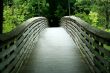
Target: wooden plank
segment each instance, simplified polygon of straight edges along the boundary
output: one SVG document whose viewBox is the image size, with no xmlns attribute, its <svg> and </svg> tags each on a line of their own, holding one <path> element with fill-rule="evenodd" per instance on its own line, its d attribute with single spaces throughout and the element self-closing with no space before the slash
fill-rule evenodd
<svg viewBox="0 0 110 73">
<path fill-rule="evenodd" d="M 103 73 L 109 73 L 109 71 L 102 65 L 98 59 L 97 60 L 95 56 L 94 61 L 95 65 L 97 68 L 98 69 Z"/>
<path fill-rule="evenodd" d="M 85 52 L 85 48 L 83 49 L 82 50 L 84 54 L 86 54 L 86 56 L 88 56 L 87 58 L 89 59 L 90 62 L 90 56 L 88 56 L 88 55 L 90 52 L 87 54 L 87 52 Z M 78 32 L 77 33 L 76 32 L 72 31 L 75 35 L 77 35 L 77 39 L 79 36 L 77 35 L 78 34 Z M 93 60 L 91 60 L 91 63 L 93 65 L 93 62 L 92 62 Z M 81 42 L 81 41 L 76 41 L 76 42 Z M 77 45 L 80 46 L 81 43 Z M 67 27 L 67 28 L 70 29 L 71 27 L 69 28 Z M 73 28 L 75 30 L 75 28 Z M 71 31 L 69 31 L 70 33 Z M 71 34 L 72 35 L 72 33 Z M 75 40 L 75 38 L 74 39 Z M 83 43 L 83 42 L 82 42 Z M 77 44 L 77 43 L 76 44 Z M 84 52 L 85 52 L 85 53 Z"/>
</svg>

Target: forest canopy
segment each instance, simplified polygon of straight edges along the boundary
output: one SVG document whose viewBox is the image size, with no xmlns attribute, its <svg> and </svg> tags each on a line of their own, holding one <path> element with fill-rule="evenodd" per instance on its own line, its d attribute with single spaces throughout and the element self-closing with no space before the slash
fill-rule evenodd
<svg viewBox="0 0 110 73">
<path fill-rule="evenodd" d="M 3 13 L 3 33 L 8 32 L 15 28 L 19 25 L 24 21 L 32 17 L 42 16 L 46 17 L 49 21 L 49 25 L 52 26 L 60 26 L 58 25 L 61 18 L 61 17 L 69 15 L 74 15 L 81 18 L 93 26 L 99 29 L 100 29 L 110 32 L 110 0 L 3 0 L 3 8 L 4 6 Z"/>
</svg>

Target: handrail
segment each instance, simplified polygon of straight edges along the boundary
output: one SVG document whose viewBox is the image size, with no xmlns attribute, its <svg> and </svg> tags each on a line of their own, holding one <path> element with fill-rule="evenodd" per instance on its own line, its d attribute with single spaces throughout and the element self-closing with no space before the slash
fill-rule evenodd
<svg viewBox="0 0 110 73">
<path fill-rule="evenodd" d="M 38 36 L 39 38 L 39 33 L 44 29 L 46 28 L 48 23 L 46 18 L 44 17 L 33 17 L 35 18 L 31 18 L 26 21 L 21 25 L 16 28 L 12 31 L 11 32 L 0 35 L 0 73 L 17 73 L 17 72 L 22 64 L 24 63 L 27 58 L 27 56 L 28 58 L 30 54 L 35 45 L 34 43 L 37 42 Z"/>
<path fill-rule="evenodd" d="M 46 18 L 42 17 L 35 17 L 31 18 L 22 23 L 22 24 L 15 29 L 10 32 L 2 34 L 0 34 L 0 42 L 2 44 L 1 42 L 6 42 L 4 41 L 8 42 L 7 41 L 12 39 L 23 32 L 26 28 L 27 27 L 31 26 L 33 23 L 37 23 L 36 22 L 41 20 L 44 19 L 46 20 Z"/>
<path fill-rule="evenodd" d="M 104 30 L 99 30 L 91 26 L 87 23 L 79 18 L 74 16 L 66 16 L 62 18 L 61 21 L 61 25 L 65 28 L 72 38 L 76 44 L 79 48 L 81 52 L 84 56 L 84 57 L 90 68 L 93 73 L 95 72 L 96 73 L 110 73 L 110 33 L 108 32 L 102 31 Z"/>
</svg>

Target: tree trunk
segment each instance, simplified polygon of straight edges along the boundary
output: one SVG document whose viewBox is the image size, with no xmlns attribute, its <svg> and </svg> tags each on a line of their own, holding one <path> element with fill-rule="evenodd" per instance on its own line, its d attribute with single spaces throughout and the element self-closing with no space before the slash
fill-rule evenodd
<svg viewBox="0 0 110 73">
<path fill-rule="evenodd" d="M 3 0 L 1 0 L 0 3 L 0 34 L 2 34 L 3 28 Z"/>
<path fill-rule="evenodd" d="M 58 21 L 58 17 L 55 16 L 55 12 L 57 9 L 57 4 L 58 6 L 57 1 L 59 0 L 47 0 L 47 1 L 49 4 L 49 17 L 48 15 L 49 23 L 50 28 L 51 27 L 55 27 L 59 26 Z"/>
<path fill-rule="evenodd" d="M 106 21 L 105 28 L 107 28 L 108 30 L 109 26 L 109 10 L 107 6 L 106 8 L 106 12 L 105 10 L 106 17 Z"/>
</svg>

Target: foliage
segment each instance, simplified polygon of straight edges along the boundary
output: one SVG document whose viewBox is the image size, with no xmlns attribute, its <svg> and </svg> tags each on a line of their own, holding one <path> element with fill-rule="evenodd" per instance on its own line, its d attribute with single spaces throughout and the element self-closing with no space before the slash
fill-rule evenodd
<svg viewBox="0 0 110 73">
<path fill-rule="evenodd" d="M 108 0 L 4 0 L 4 20 L 3 24 L 4 30 L 2 31 L 7 32 L 8 32 L 12 30 L 14 28 L 16 28 L 16 26 L 20 25 L 23 21 L 28 19 L 29 18 L 37 16 L 44 16 L 48 18 L 50 23 L 52 20 L 54 24 L 51 25 L 55 25 L 58 24 L 58 20 L 60 20 L 60 18 L 66 15 L 69 15 L 69 7 L 68 7 L 70 3 L 70 11 L 71 15 L 75 15 L 81 18 L 92 25 L 93 26 L 106 31 L 110 32 L 110 1 Z"/>
<path fill-rule="evenodd" d="M 4 13 L 3 11 L 4 16 L 3 29 L 4 27 L 3 31 L 4 33 L 7 32 L 11 31 L 11 30 L 20 24 L 24 21 L 27 14 L 28 14 L 27 9 L 26 5 L 25 7 L 26 3 L 27 2 L 23 3 L 23 4 L 18 6 L 18 7 L 13 6 L 13 7 L 8 6 L 4 6 Z"/>
<path fill-rule="evenodd" d="M 103 15 L 105 23 L 105 28 L 109 28 L 110 26 L 110 1 L 108 0 L 96 0 L 97 10 L 100 16 L 99 17 L 101 16 L 102 17 Z"/>
<path fill-rule="evenodd" d="M 98 18 L 98 13 L 96 12 L 92 12 L 92 10 L 89 14 L 89 18 L 91 21 L 92 25 L 96 27 L 97 26 Z"/>
<path fill-rule="evenodd" d="M 88 15 L 85 13 L 76 13 L 75 16 L 79 17 L 88 22 L 91 22 Z"/>
<path fill-rule="evenodd" d="M 36 16 L 39 16 L 40 14 L 40 13 L 44 15 L 47 15 L 42 12 L 46 12 L 47 8 L 45 7 L 45 3 L 40 3 L 43 1 L 45 0 L 43 0 L 39 1 L 39 6 L 40 6 L 38 9 L 38 0 L 31 0 L 33 1 L 29 0 L 4 0 L 4 10 L 3 15 L 4 19 L 3 26 L 3 33 L 9 32 L 13 29 L 17 27 L 16 26 L 20 25 L 21 23 L 29 18 Z M 38 10 L 39 9 L 41 10 Z"/>
<path fill-rule="evenodd" d="M 81 18 L 92 25 L 93 26 L 97 28 L 105 31 L 110 32 L 110 9 L 109 11 L 110 7 L 110 2 L 109 4 L 110 1 L 108 0 L 96 0 L 92 1 L 88 0 L 77 0 L 76 4 L 75 2 L 76 7 L 77 7 L 79 8 L 75 10 L 75 15 Z M 86 13 L 85 9 L 89 10 L 89 13 Z"/>
<path fill-rule="evenodd" d="M 59 6 L 58 4 L 57 9 L 55 12 L 55 16 L 59 18 L 63 17 L 65 15 L 66 11 L 67 10 L 64 10 L 60 4 Z"/>
<path fill-rule="evenodd" d="M 14 28 L 15 28 L 15 24 L 14 26 L 12 19 L 13 21 L 14 17 L 12 17 L 12 10 L 13 9 L 9 8 L 9 6 L 5 6 L 7 7 L 4 7 L 4 21 L 5 19 L 3 27 L 3 29 L 4 27 L 3 32 L 8 32 Z"/>
</svg>

